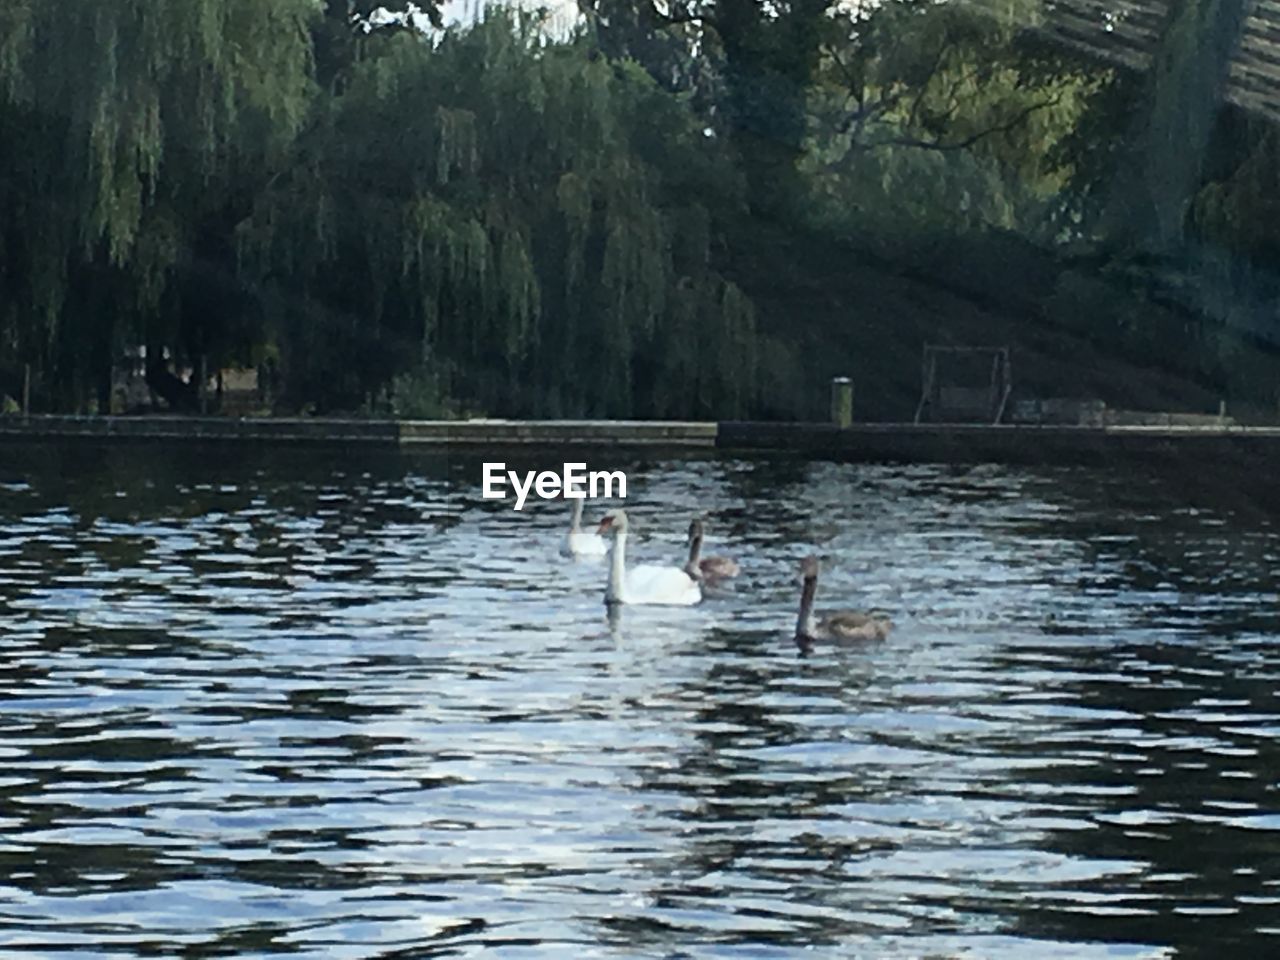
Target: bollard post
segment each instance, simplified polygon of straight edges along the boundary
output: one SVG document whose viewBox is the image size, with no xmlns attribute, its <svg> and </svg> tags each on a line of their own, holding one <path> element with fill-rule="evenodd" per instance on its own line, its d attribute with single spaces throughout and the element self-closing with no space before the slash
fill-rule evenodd
<svg viewBox="0 0 1280 960">
<path fill-rule="evenodd" d="M 1225 400 L 1220 400 L 1219 405 L 1218 414 L 1219 426 L 1225 426 L 1227 414 L 1227 405 Z"/>
<path fill-rule="evenodd" d="M 853 383 L 848 377 L 834 377 L 831 383 L 831 421 L 839 427 L 846 428 L 852 425 L 853 405 Z"/>
</svg>

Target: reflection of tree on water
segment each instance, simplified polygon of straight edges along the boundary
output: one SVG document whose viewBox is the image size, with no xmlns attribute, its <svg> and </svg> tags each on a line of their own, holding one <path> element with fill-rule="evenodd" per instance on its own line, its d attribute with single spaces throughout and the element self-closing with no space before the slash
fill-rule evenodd
<svg viewBox="0 0 1280 960">
<path fill-rule="evenodd" d="M 751 549 L 753 589 L 664 622 L 671 648 L 613 625 L 614 641 L 591 634 L 615 682 L 581 685 L 588 709 L 568 714 L 528 704 L 525 685 L 487 703 L 468 690 L 465 703 L 495 731 L 540 718 L 637 725 L 636 750 L 596 784 L 569 792 L 603 807 L 567 813 L 586 851 L 558 840 L 485 866 L 484 877 L 518 874 L 589 893 L 644 890 L 645 907 L 619 902 L 603 936 L 676 949 L 696 938 L 792 947 L 879 936 L 886 918 L 907 938 L 1016 925 L 1024 934 L 1072 942 L 1173 940 L 1265 951 L 1266 904 L 1238 903 L 1276 879 L 1275 830 L 1233 828 L 1224 821 L 1268 812 L 1276 655 L 1239 635 L 1277 631 L 1263 601 L 1276 551 L 1272 535 L 1186 512 L 1151 483 L 1068 476 L 732 462 L 712 476 L 672 477 L 673 465 L 639 467 L 660 550 L 671 503 L 730 502 L 717 527 Z M 15 671 L 17 686 L 46 679 L 52 662 L 153 661 L 152 680 L 181 660 L 210 699 L 197 722 L 225 724 L 226 740 L 173 730 L 172 746 L 120 738 L 163 779 L 179 781 L 166 750 L 287 783 L 268 822 L 230 838 L 161 823 L 155 835 L 172 855 L 157 859 L 144 842 L 78 844 L 32 838 L 41 878 L 90 891 L 94 873 L 123 875 L 120 885 L 221 882 L 336 891 L 366 882 L 414 884 L 423 873 L 362 835 L 361 813 L 342 818 L 303 754 L 361 769 L 380 760 L 410 767 L 441 756 L 442 744 L 349 736 L 334 728 L 398 709 L 364 685 L 400 691 L 420 660 L 391 657 L 381 644 L 393 631 L 360 638 L 325 664 L 299 663 L 288 645 L 316 620 L 358 605 L 352 594 L 376 576 L 394 602 L 406 582 L 423 588 L 422 629 L 461 594 L 424 585 L 429 575 L 456 589 L 469 575 L 454 568 L 416 573 L 421 544 L 404 525 L 422 522 L 420 468 L 395 460 L 341 480 L 332 460 L 221 464 L 202 474 L 199 457 L 132 473 L 129 451 L 117 448 L 107 466 L 66 462 L 15 513 L 70 515 L 70 553 L 12 542 L 24 565 L 4 591 L 19 600 L 0 615 L 26 617 L 45 549 L 50 577 L 79 576 L 97 562 L 141 599 L 152 630 L 32 626 L 46 647 Z M 794 617 L 791 552 L 829 528 L 844 563 L 911 589 L 910 623 L 881 651 L 797 661 L 788 633 Z M 285 627 L 271 621 L 273 665 L 240 663 L 272 696 L 236 698 L 236 653 L 257 650 L 250 620 L 206 631 L 191 613 L 232 613 L 249 556 L 359 583 L 292 604 Z M 523 608 L 542 618 L 580 601 L 598 631 L 597 571 L 581 570 L 548 599 Z M 0 788 L 0 799 L 25 822 L 75 811 L 23 801 L 57 771 L 43 768 L 38 777 Z M 474 528 L 476 469 L 448 463 L 451 521 Z M 296 723 L 276 753 L 227 753 L 244 724 Z M 546 594 L 546 565 L 527 569 L 519 598 L 500 577 L 474 596 L 476 606 Z M 858 538 L 881 529 L 904 533 L 898 567 L 857 551 Z M 245 951 L 264 949 L 271 930 L 248 921 L 240 929 L 199 933 Z M 98 719 L 75 736 L 77 754 L 101 763 L 113 747 Z M 554 626 L 512 638 L 512 649 L 537 658 L 542 638 L 565 640 Z M 544 661 L 548 681 L 578 686 L 574 659 Z M 529 678 L 537 671 L 504 655 L 481 665 Z M 165 582 L 120 572 L 161 556 Z M 422 679 L 426 703 L 457 676 L 446 670 Z M 453 863 L 430 882 L 475 879 L 474 865 Z M 1185 916 L 1174 909 L 1207 904 L 1238 910 L 1229 916 Z M 955 621 L 992 603 L 982 634 Z M 244 522 L 257 544 L 238 546 L 224 528 Z M 215 795 L 258 817 L 249 797 Z M 1065 862 L 1067 875 L 1036 876 L 1041 865 Z M 431 798 L 413 797 L 414 813 L 431 819 Z M 1044 604 L 1063 618 L 1040 634 Z M 53 740 L 49 723 L 16 736 Z M 260 607 L 283 595 L 277 585 L 253 598 Z M 1107 906 L 1133 909 L 1129 916 L 1081 912 Z M 147 524 L 169 539 L 157 553 Z M 354 619 L 353 634 L 383 616 Z M 202 556 L 205 547 L 244 559 Z"/>
<path fill-rule="evenodd" d="M 185 884 L 243 884 L 245 889 L 340 889 L 368 881 L 361 857 L 336 863 L 331 851 L 354 844 L 349 823 L 329 828 L 296 825 L 301 810 L 319 811 L 337 799 L 309 753 L 319 749 L 328 763 L 361 766 L 386 760 L 388 739 L 328 734 L 387 711 L 353 702 L 345 689 L 325 687 L 322 676 L 304 688 L 296 669 L 273 678 L 293 682 L 284 700 L 268 695 L 273 673 L 258 662 L 240 663 L 214 644 L 156 629 L 80 627 L 48 629 L 37 639 L 12 649 L 0 720 L 0 741 L 7 745 L 6 777 L 0 779 L 0 817 L 8 821 L 0 871 L 37 923 L 52 903 L 67 902 L 68 922 L 92 908 L 117 918 L 151 906 L 154 915 L 135 929 L 117 925 L 112 931 L 136 947 L 163 952 L 167 931 L 207 947 L 233 942 L 245 949 L 267 949 L 273 938 L 295 928 L 292 921 L 236 923 L 222 915 L 177 928 L 179 911 L 168 913 L 163 897 L 183 894 Z M 357 668 L 390 676 L 404 672 L 404 664 L 370 653 Z M 246 724 L 263 722 L 266 738 L 249 734 Z M 8 916 L 10 927 L 27 915 L 17 906 Z M 269 730 L 281 724 L 294 734 L 275 736 Z M 147 672 L 147 664 L 169 664 L 165 670 Z"/>
<path fill-rule="evenodd" d="M 304 614 L 269 619 L 288 585 L 262 575 L 264 570 L 290 571 L 301 562 L 341 561 L 326 574 L 368 579 L 386 524 L 423 521 L 419 512 L 397 503 L 410 493 L 396 458 L 362 460 L 360 481 L 352 483 L 332 453 L 278 452 L 180 446 L 162 457 L 155 448 L 43 445 L 29 457 L 6 462 L 7 481 L 32 476 L 31 488 L 6 491 L 7 524 L 18 530 L 49 517 L 62 518 L 54 536 L 11 538 L 4 559 L 10 573 L 0 593 L 0 627 L 10 634 L 0 725 L 8 775 L 0 785 L 0 818 L 11 821 L 0 869 L 22 904 L 7 912 L 11 930 L 30 912 L 33 926 L 63 912 L 69 938 L 105 917 L 98 929 L 147 953 L 173 950 L 173 937 L 199 951 L 256 952 L 279 947 L 279 938 L 298 931 L 297 914 L 276 918 L 273 905 L 182 917 L 183 904 L 242 893 L 249 902 L 263 890 L 343 890 L 373 883 L 359 820 L 342 816 L 351 789 L 329 778 L 325 764 L 374 769 L 402 746 L 386 736 L 373 739 L 349 731 L 391 710 L 353 699 L 351 677 L 399 679 L 406 660 L 367 645 L 306 666 Z M 354 496 L 337 510 L 322 509 L 334 486 Z M 237 617 L 238 633 L 216 625 L 223 616 Z M 334 607 L 322 605 L 305 617 L 332 615 Z"/>
<path fill-rule="evenodd" d="M 683 911 L 728 913 L 737 920 L 701 927 L 699 940 L 796 945 L 833 943 L 851 933 L 849 920 L 826 907 L 849 908 L 843 889 L 843 864 L 882 843 L 821 829 L 829 807 L 857 800 L 885 801 L 889 794 L 851 770 L 842 775 L 814 775 L 803 759 L 792 765 L 770 753 L 814 742 L 814 730 L 806 722 L 806 699 L 818 692 L 855 701 L 867 678 L 865 664 L 851 658 L 833 676 L 831 663 L 813 670 L 789 657 L 777 657 L 777 634 L 733 632 L 714 628 L 705 638 L 708 668 L 705 675 L 670 692 L 669 702 L 689 707 L 692 742 L 669 767 L 636 767 L 643 791 L 674 793 L 697 803 L 677 814 L 685 852 L 656 863 L 649 909 L 609 923 L 632 942 L 673 947 L 687 930 Z M 787 837 L 770 837 L 780 825 Z"/>
<path fill-rule="evenodd" d="M 1116 641 L 1080 644 L 1049 639 L 1037 649 L 1016 648 L 990 665 L 997 672 L 1017 673 L 1034 656 L 1060 677 L 1046 711 L 1059 706 L 1098 712 L 1097 718 L 1063 719 L 1051 736 L 1006 745 L 1024 757 L 1088 761 L 1045 765 L 1034 786 L 1093 825 L 1088 829 L 1047 829 L 1043 844 L 1070 856 L 1144 863 L 1143 873 L 1086 885 L 1099 899 L 1087 904 L 1076 890 L 1015 902 L 1019 930 L 1037 937 L 1079 937 L 1084 930 L 1098 939 L 1171 943 L 1188 956 L 1269 954 L 1275 937 L 1257 932 L 1275 926 L 1276 886 L 1280 881 L 1280 833 L 1273 818 L 1265 829 L 1244 829 L 1239 820 L 1275 813 L 1274 772 L 1280 769 L 1275 684 L 1280 672 L 1280 652 L 1259 637 L 1280 633 L 1273 597 L 1276 535 L 1170 501 L 1169 490 L 1154 482 L 1083 508 L 1053 527 L 1053 533 L 1091 541 L 1095 562 L 1112 571 L 1090 586 L 1093 593 L 1107 595 L 1121 621 L 1070 630 Z"/>
<path fill-rule="evenodd" d="M 1037 937 L 1078 936 L 1086 929 L 1097 939 L 1167 942 L 1213 950 L 1236 947 L 1242 956 L 1269 949 L 1270 939 L 1256 932 L 1274 923 L 1274 905 L 1250 905 L 1239 898 L 1269 894 L 1267 884 L 1280 878 L 1280 834 L 1230 826 L 1231 819 L 1275 810 L 1271 772 L 1280 768 L 1280 750 L 1271 738 L 1246 735 L 1221 724 L 1225 713 L 1240 717 L 1266 710 L 1274 700 L 1269 689 L 1263 696 L 1256 679 L 1233 677 L 1221 658 L 1222 648 L 1163 644 L 1153 641 L 1089 649 L 1046 646 L 1038 654 L 1055 660 L 1054 671 L 1098 678 L 1067 681 L 1056 687 L 1055 703 L 1102 713 L 1102 718 L 1067 722 L 1048 737 L 1004 745 L 1010 754 L 1046 760 L 1034 784 L 1010 785 L 1015 796 L 1042 795 L 1053 802 L 1055 815 L 1091 821 L 1088 829 L 1046 829 L 1041 845 L 1074 857 L 1134 862 L 1145 865 L 1141 874 L 1086 884 L 1100 898 L 1090 904 L 1074 889 L 1052 898 L 1043 894 L 1013 904 L 1020 929 Z M 1187 909 L 1227 908 L 1221 915 L 1188 915 Z M 993 665 L 1016 671 L 1017 662 Z M 1056 759 L 1088 761 L 1082 764 L 1051 762 Z M 1122 710 L 1128 719 L 1107 720 Z"/>
<path fill-rule="evenodd" d="M 799 457 L 767 454 L 750 460 L 722 460 L 721 470 L 727 493 L 749 504 L 789 504 L 798 498 L 794 495 L 806 488 L 814 468 L 813 462 Z"/>
<path fill-rule="evenodd" d="M 828 943 L 884 933 L 861 922 L 885 902 L 880 887 L 898 890 L 907 937 L 1013 925 L 1021 934 L 1061 945 L 1114 942 L 1236 947 L 1242 955 L 1268 951 L 1271 904 L 1246 901 L 1270 896 L 1280 867 L 1275 832 L 1227 825 L 1232 818 L 1269 813 L 1269 772 L 1280 768 L 1280 754 L 1264 731 L 1244 733 L 1245 726 L 1272 726 L 1275 656 L 1238 638 L 1242 630 L 1276 633 L 1275 613 L 1265 613 L 1275 548 L 1272 536 L 1185 510 L 1156 479 L 1028 476 L 1010 510 L 983 513 L 981 530 L 1007 539 L 1010 565 L 1035 542 L 1063 545 L 1032 557 L 1028 567 L 1050 577 L 1080 576 L 1079 582 L 1048 582 L 1044 599 L 980 587 L 975 597 L 1007 602 L 988 625 L 994 636 L 962 636 L 957 652 L 976 688 L 937 709 L 985 723 L 976 733 L 926 734 L 942 765 L 894 771 L 878 764 L 814 770 L 803 750 L 841 728 L 822 728 L 814 692 L 843 701 L 851 726 L 874 700 L 895 718 L 910 716 L 911 703 L 879 688 L 887 668 L 910 685 L 911 666 L 853 658 L 805 665 L 777 657 L 778 635 L 713 630 L 706 673 L 676 695 L 696 713 L 686 728 L 693 742 L 672 767 L 640 770 L 647 789 L 694 798 L 697 804 L 680 815 L 686 845 L 681 856 L 656 863 L 652 911 L 617 922 L 631 939 L 670 946 L 694 924 L 727 942 Z M 910 832 L 919 803 L 944 799 L 955 836 Z M 856 819 L 877 804 L 880 837 L 859 835 Z M 1064 619 L 1037 635 L 1044 600 L 1053 600 Z M 871 731 L 872 743 L 921 747 L 909 735 Z M 933 878 L 908 872 L 935 863 L 950 873 Z M 1009 483 L 993 479 L 993 497 L 1010 493 Z M 1230 908 L 1221 915 L 1178 912 Z M 1026 511 L 1029 499 L 1049 508 Z"/>
<path fill-rule="evenodd" d="M 393 451 L 364 451 L 360 461 L 360 479 L 353 484 L 346 458 L 323 449 L 238 447 L 232 456 L 219 445 L 179 444 L 159 454 L 154 446 L 112 446 L 78 442 L 24 447 L 14 479 L 38 478 L 39 483 L 14 504 L 29 516 L 63 510 L 80 533 L 95 533 L 95 525 L 109 524 L 121 527 L 99 536 L 80 536 L 74 558 L 34 540 L 21 547 L 43 570 L 43 586 L 86 574 L 85 558 L 96 560 L 107 570 L 142 566 L 157 559 L 155 551 L 161 539 L 170 553 L 162 559 L 172 568 L 185 567 L 194 575 L 241 573 L 274 569 L 287 574 L 302 560 L 314 564 L 342 560 L 342 579 L 355 580 L 375 572 L 371 560 L 345 548 L 392 525 L 443 532 L 458 522 L 455 514 L 441 507 L 443 483 L 448 457 L 416 456 L 411 463 Z M 171 535 L 174 523 L 188 527 L 188 542 Z M 265 586 L 263 582 L 244 578 L 245 588 Z M 239 565 L 230 566 L 232 556 L 243 557 Z M 358 500 L 358 512 L 346 500 Z M 279 579 L 271 587 L 288 586 Z"/>
</svg>

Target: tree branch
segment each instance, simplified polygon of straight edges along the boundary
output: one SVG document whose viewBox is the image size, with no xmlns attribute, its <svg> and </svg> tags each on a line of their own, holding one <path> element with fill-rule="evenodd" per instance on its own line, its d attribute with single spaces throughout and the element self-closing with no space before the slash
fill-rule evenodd
<svg viewBox="0 0 1280 960">
<path fill-rule="evenodd" d="M 1056 105 L 1060 102 L 1060 95 L 1032 104 L 1002 122 L 957 141 L 949 142 L 908 137 L 892 137 L 863 145 L 866 150 L 887 146 L 901 146 L 940 151 L 953 151 L 966 149 L 986 138 L 996 134 L 1009 132 L 1025 121 L 1035 112 Z"/>
<path fill-rule="evenodd" d="M 860 133 L 867 122 L 883 115 L 895 107 L 902 98 L 901 92 L 895 92 L 868 103 L 858 100 L 859 105 L 857 110 L 850 113 L 837 128 L 840 134 L 845 134 L 855 129 Z"/>
<path fill-rule="evenodd" d="M 678 8 L 669 0 L 664 5 L 668 8 L 665 12 L 659 8 L 658 3 L 653 0 L 649 0 L 646 6 L 650 15 L 663 26 L 672 26 L 690 24 L 706 24 L 714 26 L 715 19 L 711 14 L 695 12 L 693 6 Z"/>
</svg>

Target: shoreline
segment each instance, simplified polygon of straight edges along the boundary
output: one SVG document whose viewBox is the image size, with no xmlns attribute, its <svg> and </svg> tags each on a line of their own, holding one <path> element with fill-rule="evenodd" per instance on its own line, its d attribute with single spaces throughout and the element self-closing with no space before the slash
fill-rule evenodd
<svg viewBox="0 0 1280 960">
<path fill-rule="evenodd" d="M 57 443 L 77 441 L 271 444 L 318 447 L 359 447 L 406 451 L 457 448 L 642 448 L 802 454 L 809 457 L 871 462 L 1098 464 L 1118 460 L 1234 462 L 1256 466 L 1280 463 L 1280 427 L 1210 426 L 1096 426 L 857 423 L 847 427 L 813 422 L 580 420 L 529 421 L 490 419 L 443 421 L 329 419 L 315 418 L 35 415 L 0 417 L 0 442 Z"/>
</svg>

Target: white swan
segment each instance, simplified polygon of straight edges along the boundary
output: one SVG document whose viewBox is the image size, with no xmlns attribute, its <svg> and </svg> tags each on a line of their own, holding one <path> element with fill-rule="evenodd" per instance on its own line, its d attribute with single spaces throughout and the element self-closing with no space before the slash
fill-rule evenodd
<svg viewBox="0 0 1280 960">
<path fill-rule="evenodd" d="M 701 590 L 697 582 L 681 569 L 674 567 L 647 565 L 626 569 L 625 554 L 628 525 L 627 516 L 624 510 L 614 509 L 605 514 L 599 526 L 599 534 L 612 536 L 613 540 L 605 599 L 607 604 L 660 605 L 694 605 L 702 599 Z"/>
<path fill-rule="evenodd" d="M 581 523 L 584 506 L 584 498 L 573 498 L 572 503 L 572 515 L 571 526 L 562 543 L 560 551 L 563 556 L 602 556 L 608 552 L 608 543 L 598 533 L 581 530 Z"/>
<path fill-rule="evenodd" d="M 801 564 L 802 592 L 796 628 L 795 640 L 802 650 L 809 650 L 817 640 L 851 643 L 883 640 L 892 629 L 893 624 L 888 618 L 875 614 L 846 610 L 833 611 L 820 618 L 815 617 L 813 610 L 819 571 L 818 559 L 812 556 L 805 559 Z"/>
</svg>

